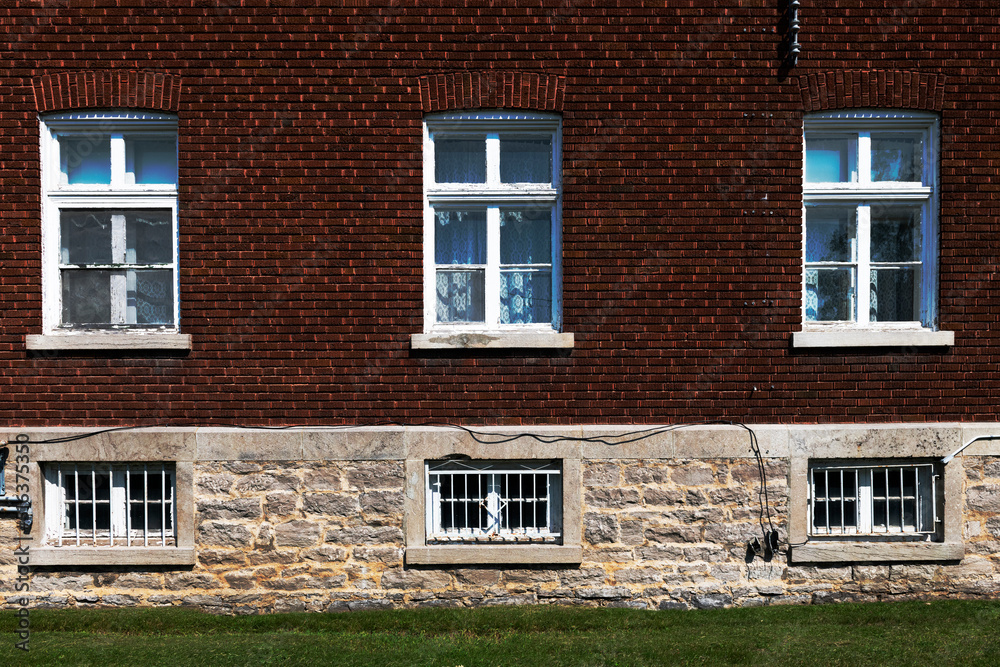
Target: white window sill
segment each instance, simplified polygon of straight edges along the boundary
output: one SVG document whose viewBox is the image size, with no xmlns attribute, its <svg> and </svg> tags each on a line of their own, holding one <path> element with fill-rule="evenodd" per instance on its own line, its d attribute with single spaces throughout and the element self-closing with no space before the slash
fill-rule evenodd
<svg viewBox="0 0 1000 667">
<path fill-rule="evenodd" d="M 195 563 L 196 556 L 194 547 L 98 547 L 42 547 L 30 549 L 30 565 L 35 566 L 78 566 L 137 565 L 190 565 Z"/>
<path fill-rule="evenodd" d="M 531 348 L 570 349 L 574 347 L 574 333 L 545 332 L 459 331 L 455 330 L 411 335 L 411 348 L 423 350 L 470 349 L 526 349 Z"/>
<path fill-rule="evenodd" d="M 26 349 L 31 350 L 61 350 L 65 351 L 84 350 L 190 350 L 192 341 L 189 334 L 154 332 L 68 332 L 64 333 L 26 336 Z"/>
<path fill-rule="evenodd" d="M 791 563 L 853 563 L 931 561 L 958 561 L 964 557 L 964 543 L 933 542 L 811 542 L 801 546 L 792 547 L 790 555 Z"/>
<path fill-rule="evenodd" d="M 954 331 L 935 331 L 927 329 L 846 329 L 830 328 L 822 330 L 808 330 L 792 333 L 792 348 L 841 348 L 864 347 L 935 347 L 950 346 L 954 344 Z"/>
<path fill-rule="evenodd" d="M 500 543 L 482 546 L 476 545 L 407 547 L 405 551 L 406 564 L 427 565 L 460 564 L 482 564 L 486 565 L 503 564 L 579 564 L 582 560 L 582 547 L 570 545 L 522 545 Z"/>
</svg>

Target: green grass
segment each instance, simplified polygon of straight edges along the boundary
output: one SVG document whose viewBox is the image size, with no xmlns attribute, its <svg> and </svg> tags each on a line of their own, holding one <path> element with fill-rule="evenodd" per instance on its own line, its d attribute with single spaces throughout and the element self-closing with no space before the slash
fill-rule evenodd
<svg viewBox="0 0 1000 667">
<path fill-rule="evenodd" d="M 89 665 L 319 665 L 393 667 L 399 665 L 455 666 L 518 665 L 562 666 L 771 664 L 782 665 L 997 665 L 1000 658 L 1000 601 L 944 601 L 693 611 L 649 611 L 547 607 L 423 610 L 224 617 L 177 609 L 89 610 L 32 610 L 29 654 L 15 649 L 17 620 L 12 611 L 0 611 L 0 664 Z"/>
</svg>

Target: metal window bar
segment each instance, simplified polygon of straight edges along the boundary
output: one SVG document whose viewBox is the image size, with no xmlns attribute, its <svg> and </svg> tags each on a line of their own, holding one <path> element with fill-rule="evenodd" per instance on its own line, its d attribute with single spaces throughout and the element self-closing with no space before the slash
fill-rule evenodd
<svg viewBox="0 0 1000 667">
<path fill-rule="evenodd" d="M 561 476 L 560 471 L 551 468 L 531 470 L 471 469 L 433 470 L 428 465 L 428 541 L 433 542 L 526 541 L 543 542 L 556 542 L 560 536 L 551 519 L 553 482 Z"/>
<path fill-rule="evenodd" d="M 54 536 L 55 546 L 64 546 L 67 542 L 79 547 L 89 542 L 93 546 L 106 545 L 172 546 L 176 544 L 175 526 L 174 473 L 170 466 L 161 462 L 158 473 L 145 464 L 126 464 L 103 467 L 82 467 L 78 464 L 57 467 L 50 479 L 58 488 L 62 497 L 61 528 Z M 133 501 L 133 476 L 138 476 L 141 470 L 141 497 Z M 142 517 L 138 527 L 132 517 L 132 507 L 141 508 Z M 150 483 L 159 483 L 160 487 L 155 498 L 150 495 Z M 158 530 L 150 525 L 150 520 L 158 514 L 160 522 Z M 90 486 L 86 494 L 81 489 L 81 481 Z M 115 525 L 124 526 L 124 535 L 121 530 L 116 533 Z M 89 519 L 89 526 L 84 527 L 82 520 Z"/>
<path fill-rule="evenodd" d="M 935 532 L 938 523 L 937 506 L 937 476 L 932 463 L 907 465 L 881 464 L 850 466 L 814 466 L 810 471 L 809 526 L 812 535 L 883 535 L 894 534 L 929 535 Z"/>
</svg>

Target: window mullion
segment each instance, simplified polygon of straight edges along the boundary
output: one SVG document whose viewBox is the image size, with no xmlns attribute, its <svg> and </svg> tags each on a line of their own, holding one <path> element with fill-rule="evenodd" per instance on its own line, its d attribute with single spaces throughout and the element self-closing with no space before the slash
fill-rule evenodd
<svg viewBox="0 0 1000 667">
<path fill-rule="evenodd" d="M 857 248 L 856 305 L 857 309 L 856 318 L 857 323 L 862 326 L 870 323 L 870 308 L 871 300 L 870 287 L 871 281 L 870 274 L 871 264 L 870 205 L 863 204 L 858 206 L 857 213 Z"/>
<path fill-rule="evenodd" d="M 111 134 L 111 185 L 112 189 L 122 189 L 126 184 L 125 177 L 126 163 L 124 135 L 120 132 Z"/>
<path fill-rule="evenodd" d="M 487 326 L 495 328 L 498 324 L 500 319 L 500 211 L 498 206 L 489 206 L 487 210 L 487 264 L 485 268 L 485 321 Z"/>
</svg>

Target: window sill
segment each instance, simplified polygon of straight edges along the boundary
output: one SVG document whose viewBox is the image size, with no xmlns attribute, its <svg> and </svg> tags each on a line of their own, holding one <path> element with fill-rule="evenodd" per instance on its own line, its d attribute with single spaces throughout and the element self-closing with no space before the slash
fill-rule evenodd
<svg viewBox="0 0 1000 667">
<path fill-rule="evenodd" d="M 579 564 L 582 560 L 582 547 L 569 545 L 515 545 L 494 544 L 483 546 L 476 545 L 407 547 L 405 551 L 406 564 L 423 565 L 472 564 L 494 565 L 503 564 Z"/>
<path fill-rule="evenodd" d="M 954 331 L 934 331 L 926 329 L 884 329 L 880 330 L 866 329 L 849 330 L 832 328 L 828 330 L 809 330 L 792 333 L 792 347 L 797 349 L 812 348 L 892 347 L 940 347 L 954 345 Z"/>
<path fill-rule="evenodd" d="M 471 332 L 454 331 L 440 332 L 411 335 L 411 348 L 421 350 L 466 349 L 542 348 L 555 349 L 570 349 L 574 347 L 574 334 L 553 332 Z"/>
<path fill-rule="evenodd" d="M 884 562 L 936 561 L 958 561 L 964 557 L 964 543 L 903 542 L 814 542 L 801 546 L 791 547 L 790 559 L 791 563 L 861 563 Z"/>
<path fill-rule="evenodd" d="M 190 334 L 151 332 L 118 332 L 114 333 L 98 332 L 81 332 L 79 333 L 64 333 L 26 336 L 26 349 L 31 350 L 61 350 L 65 351 L 84 350 L 190 350 L 192 341 Z"/>
<path fill-rule="evenodd" d="M 97 566 L 120 565 L 193 565 L 196 560 L 195 548 L 171 547 L 41 547 L 30 549 L 30 565 L 35 566 Z"/>
</svg>

